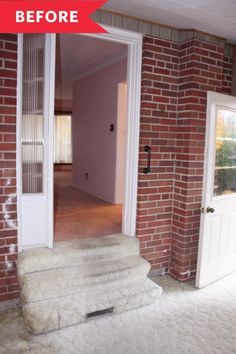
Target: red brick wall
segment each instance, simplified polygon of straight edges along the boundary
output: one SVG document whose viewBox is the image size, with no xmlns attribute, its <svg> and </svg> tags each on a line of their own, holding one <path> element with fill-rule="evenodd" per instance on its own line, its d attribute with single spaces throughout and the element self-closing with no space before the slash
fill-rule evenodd
<svg viewBox="0 0 236 354">
<path fill-rule="evenodd" d="M 196 39 L 187 42 L 180 45 L 179 58 L 179 80 L 178 107 L 176 140 L 175 174 L 173 208 L 172 239 L 172 246 L 170 268 L 171 274 L 182 280 L 195 276 L 196 268 L 200 222 L 200 211 L 202 196 L 203 167 L 204 157 L 206 116 L 207 90 L 222 92 L 223 57 L 224 51 L 224 47 L 202 42 Z"/>
<path fill-rule="evenodd" d="M 201 207 L 206 116 L 207 90 L 230 93 L 232 63 L 230 57 L 224 57 L 224 45 L 215 45 L 195 39 L 178 44 L 149 37 L 144 37 L 142 75 L 141 120 L 140 145 L 140 159 L 138 193 L 137 235 L 140 239 L 141 255 L 152 263 L 152 269 L 163 268 L 164 272 L 169 272 L 178 279 L 185 280 L 195 276 L 196 269 Z M 152 146 L 152 157 L 151 174 L 143 175 L 143 168 L 146 163 L 147 154 L 142 151 L 146 144 Z"/>
<path fill-rule="evenodd" d="M 230 57 L 225 55 L 224 57 L 223 68 L 223 83 L 222 92 L 226 94 L 231 94 L 232 86 L 232 57 Z"/>
<path fill-rule="evenodd" d="M 138 190 L 137 221 L 137 235 L 140 241 L 141 255 L 152 263 L 152 269 L 164 268 L 167 273 L 169 268 L 169 262 L 171 243 L 171 226 L 173 194 L 174 165 L 175 157 L 175 137 L 177 110 L 178 74 L 178 44 L 172 42 L 156 39 L 152 37 L 145 37 L 143 47 L 142 83 L 141 104 L 140 160 Z M 152 146 L 151 174 L 143 175 L 143 169 L 147 162 L 147 154 L 143 150 L 146 144 Z"/>
<path fill-rule="evenodd" d="M 16 258 L 17 244 L 16 185 L 16 73 L 17 59 L 16 36 L 0 34 L 0 301 L 12 299 L 18 297 L 18 287 L 17 283 L 15 262 Z"/>
</svg>

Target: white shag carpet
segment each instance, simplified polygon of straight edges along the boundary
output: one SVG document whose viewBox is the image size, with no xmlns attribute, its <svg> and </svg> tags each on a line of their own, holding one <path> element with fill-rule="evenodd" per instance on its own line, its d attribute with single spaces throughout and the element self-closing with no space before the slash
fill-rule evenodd
<svg viewBox="0 0 236 354">
<path fill-rule="evenodd" d="M 160 277 L 155 279 L 159 285 L 163 287 L 164 293 L 157 302 L 153 305 L 115 315 L 108 315 L 98 319 L 43 335 L 33 336 L 26 331 L 20 312 L 12 312 L 0 316 L 0 353 L 9 354 L 19 353 L 46 354 L 165 354 L 203 354 L 208 353 L 221 354 L 236 353 L 236 272 L 201 290 L 195 289 L 193 282 L 180 283 L 168 276 Z"/>
</svg>

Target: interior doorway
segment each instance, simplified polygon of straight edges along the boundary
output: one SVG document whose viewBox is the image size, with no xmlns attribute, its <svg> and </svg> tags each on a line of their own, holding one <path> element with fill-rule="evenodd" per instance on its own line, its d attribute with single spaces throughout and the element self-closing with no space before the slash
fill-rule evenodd
<svg viewBox="0 0 236 354">
<path fill-rule="evenodd" d="M 127 45 L 79 35 L 57 35 L 56 42 L 55 108 L 54 125 L 54 241 L 58 241 L 108 235 L 122 232 L 122 213 L 124 200 L 127 110 L 127 65 L 128 49 Z"/>
</svg>

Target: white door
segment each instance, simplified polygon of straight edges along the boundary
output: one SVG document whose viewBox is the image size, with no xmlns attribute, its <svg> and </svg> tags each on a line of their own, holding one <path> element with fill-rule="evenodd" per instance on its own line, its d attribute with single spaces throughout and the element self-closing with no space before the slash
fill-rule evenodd
<svg viewBox="0 0 236 354">
<path fill-rule="evenodd" d="M 223 277 L 232 272 L 236 271 L 236 97 L 233 97 L 217 93 L 209 92 L 208 97 L 207 119 L 204 178 L 202 209 L 197 273 L 196 286 L 200 288 Z"/>
<path fill-rule="evenodd" d="M 52 128 L 54 112 L 54 87 L 55 65 L 55 35 L 35 34 L 26 34 L 18 36 L 18 89 L 17 122 L 18 126 L 17 141 L 17 158 L 18 164 L 17 168 L 18 192 L 19 232 L 19 248 L 22 249 L 32 247 L 51 247 L 53 242 L 53 229 L 52 218 L 48 216 L 53 214 L 53 195 L 52 191 L 53 185 L 53 163 L 52 159 L 53 153 Z"/>
</svg>

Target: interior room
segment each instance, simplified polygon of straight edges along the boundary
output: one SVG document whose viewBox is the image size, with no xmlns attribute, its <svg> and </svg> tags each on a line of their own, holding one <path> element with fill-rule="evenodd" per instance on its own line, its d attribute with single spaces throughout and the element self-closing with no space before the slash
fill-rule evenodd
<svg viewBox="0 0 236 354">
<path fill-rule="evenodd" d="M 122 231 L 122 208 L 124 193 L 125 150 L 127 98 L 127 46 L 112 42 L 81 35 L 68 35 L 57 35 L 56 46 L 55 108 L 54 135 L 54 241 L 58 241 L 101 236 L 119 233 Z"/>
</svg>

